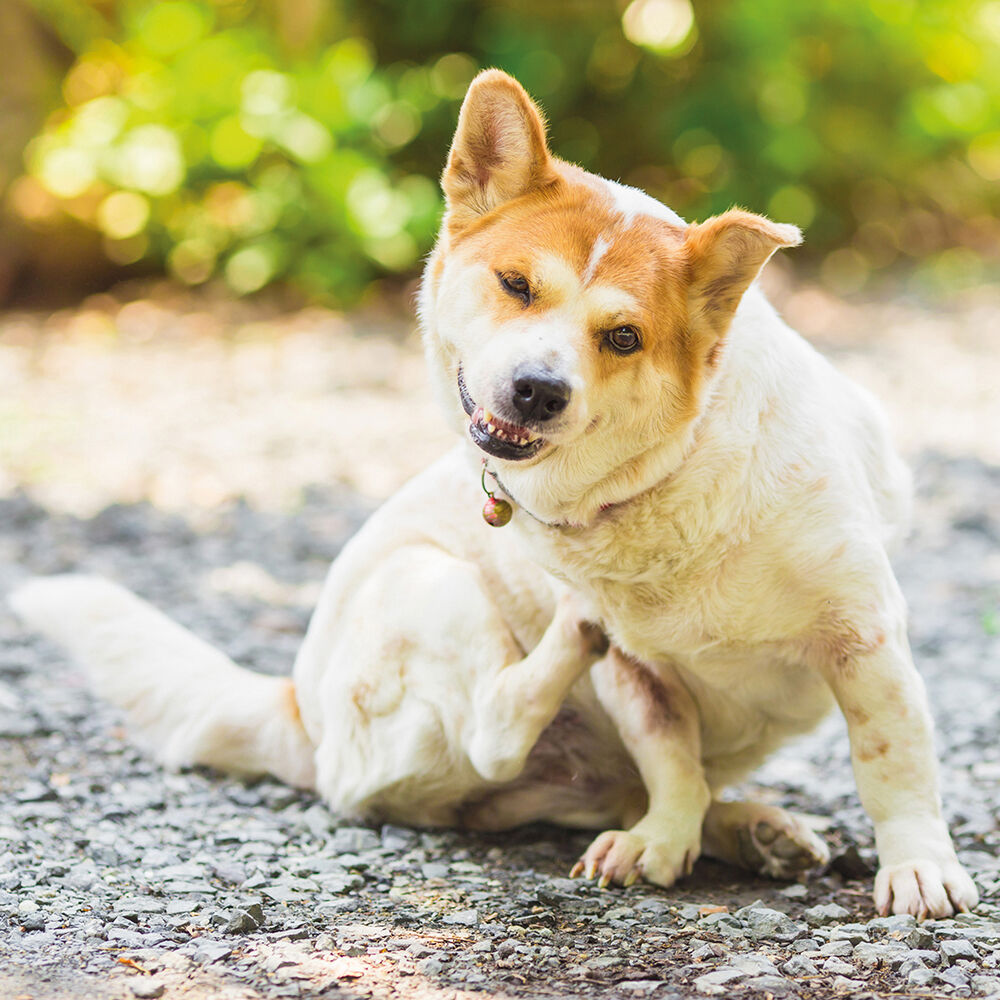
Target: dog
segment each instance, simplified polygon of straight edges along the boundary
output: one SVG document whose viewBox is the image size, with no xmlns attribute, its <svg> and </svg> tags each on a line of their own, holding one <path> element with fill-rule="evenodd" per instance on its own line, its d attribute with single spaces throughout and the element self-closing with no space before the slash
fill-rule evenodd
<svg viewBox="0 0 1000 1000">
<path fill-rule="evenodd" d="M 718 798 L 784 741 L 815 726 L 836 702 L 846 717 L 859 793 L 874 826 L 880 862 L 873 893 L 877 911 L 940 917 L 977 905 L 977 889 L 958 861 L 941 813 L 929 711 L 907 643 L 905 606 L 885 553 L 906 525 L 910 484 L 873 399 L 838 373 L 783 323 L 753 282 L 773 251 L 800 243 L 800 231 L 737 208 L 693 225 L 644 193 L 586 172 L 552 155 L 540 111 L 513 77 L 490 69 L 472 81 L 442 179 L 447 211 L 422 283 L 418 309 L 431 376 L 460 443 L 388 501 L 347 545 L 331 569 L 290 680 L 247 672 L 113 582 L 78 575 L 28 581 L 11 599 L 20 616 L 86 661 L 98 692 L 126 710 L 134 731 L 166 766 L 201 764 L 243 774 L 267 773 L 317 793 L 339 814 L 411 824 L 501 830 L 534 820 L 601 831 L 573 870 L 601 883 L 673 885 L 703 853 L 780 879 L 827 862 L 828 849 L 804 820 L 774 806 Z"/>
</svg>

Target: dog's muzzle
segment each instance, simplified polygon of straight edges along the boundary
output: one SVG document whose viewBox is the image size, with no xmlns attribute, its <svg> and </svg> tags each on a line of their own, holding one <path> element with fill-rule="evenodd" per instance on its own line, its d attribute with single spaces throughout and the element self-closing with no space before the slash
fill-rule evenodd
<svg viewBox="0 0 1000 1000">
<path fill-rule="evenodd" d="M 470 418 L 469 433 L 474 443 L 487 454 L 504 460 L 519 461 L 534 457 L 547 444 L 545 439 L 527 427 L 505 420 L 476 404 L 468 390 L 460 366 L 457 377 L 458 388 L 464 411 Z M 537 379 L 529 383 L 523 374 L 514 378 L 512 390 L 512 404 L 519 413 L 527 411 L 548 414 L 533 417 L 533 422 L 551 419 L 564 409 L 569 400 L 569 390 L 565 383 L 546 377 L 547 381 Z M 521 406 L 515 402 L 520 392 Z"/>
</svg>

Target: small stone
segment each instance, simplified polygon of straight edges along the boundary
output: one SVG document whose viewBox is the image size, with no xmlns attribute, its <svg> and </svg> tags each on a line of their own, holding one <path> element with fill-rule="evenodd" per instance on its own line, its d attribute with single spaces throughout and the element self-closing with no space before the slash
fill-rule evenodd
<svg viewBox="0 0 1000 1000">
<path fill-rule="evenodd" d="M 430 956 L 420 961 L 417 966 L 419 971 L 424 975 L 430 976 L 439 975 L 444 969 L 444 963 L 440 957 L 436 956 Z"/>
<path fill-rule="evenodd" d="M 829 958 L 823 963 L 822 968 L 827 973 L 844 976 L 852 976 L 856 974 L 856 969 L 849 963 L 838 957 L 834 956 Z"/>
<path fill-rule="evenodd" d="M 845 958 L 853 955 L 853 947 L 847 939 L 828 942 L 821 946 L 819 950 L 822 955 L 827 956 L 832 956 L 841 958 Z"/>
<path fill-rule="evenodd" d="M 465 909 L 447 915 L 442 918 L 442 922 L 446 924 L 465 926 L 475 926 L 478 922 L 478 912 L 474 909 Z"/>
<path fill-rule="evenodd" d="M 756 940 L 769 939 L 780 941 L 791 941 L 805 933 L 805 926 L 799 924 L 780 911 L 764 907 L 752 906 L 743 908 L 735 914 L 742 919 L 750 933 Z"/>
<path fill-rule="evenodd" d="M 727 953 L 722 946 L 711 942 L 705 942 L 692 951 L 690 957 L 692 961 L 703 961 L 723 956 Z"/>
<path fill-rule="evenodd" d="M 909 914 L 894 914 L 889 916 L 872 918 L 866 925 L 870 932 L 879 932 L 889 934 L 897 934 L 909 931 L 917 927 L 917 922 L 915 917 Z"/>
<path fill-rule="evenodd" d="M 237 910 L 225 925 L 224 932 L 228 934 L 245 934 L 253 932 L 264 924 L 264 914 L 259 904 L 253 904 L 247 908 Z"/>
<path fill-rule="evenodd" d="M 978 952 L 969 940 L 962 938 L 957 938 L 950 940 L 942 940 L 939 945 L 939 950 L 946 964 L 951 965 L 959 959 L 970 959 L 976 961 L 980 958 Z"/>
<path fill-rule="evenodd" d="M 778 970 L 772 961 L 767 957 L 758 953 L 750 953 L 733 956 L 732 965 L 750 976 L 778 975 Z"/>
<path fill-rule="evenodd" d="M 748 979 L 741 985 L 753 991 L 760 992 L 775 996 L 781 996 L 791 993 L 794 989 L 793 984 L 780 975 L 762 975 Z"/>
<path fill-rule="evenodd" d="M 742 935 L 744 930 L 742 922 L 738 918 L 731 914 L 719 912 L 710 914 L 699 920 L 699 926 L 707 928 L 728 936 Z"/>
<path fill-rule="evenodd" d="M 844 921 L 849 918 L 851 914 L 848 910 L 836 903 L 828 903 L 807 908 L 803 913 L 803 917 L 811 927 L 821 926 L 831 923 Z"/>
<path fill-rule="evenodd" d="M 222 942 L 199 938 L 196 942 L 192 956 L 198 963 L 210 964 L 220 960 L 231 954 L 233 950 L 231 946 Z"/>
<path fill-rule="evenodd" d="M 213 863 L 212 868 L 214 875 L 222 881 L 234 885 L 238 885 L 246 880 L 248 876 L 247 870 L 245 866 L 239 862 L 228 860 L 221 860 Z"/>
<path fill-rule="evenodd" d="M 351 853 L 355 854 L 382 846 L 381 840 L 375 832 L 369 829 L 360 827 L 343 827 L 336 830 L 333 837 L 331 847 L 338 854 Z"/>
<path fill-rule="evenodd" d="M 846 940 L 855 945 L 868 939 L 868 930 L 866 925 L 858 923 L 848 923 L 832 928 L 830 935 L 830 941 L 842 940 Z"/>
<path fill-rule="evenodd" d="M 903 950 L 902 945 L 876 944 L 864 941 L 857 944 L 854 948 L 852 957 L 860 966 L 873 967 L 880 965 L 888 965 L 892 956 Z"/>
<path fill-rule="evenodd" d="M 852 993 L 864 990 L 866 989 L 866 984 L 863 980 L 853 979 L 842 976 L 836 976 L 832 983 L 832 988 L 835 993 Z"/>
<path fill-rule="evenodd" d="M 820 942 L 816 938 L 809 937 L 805 938 L 800 938 L 790 944 L 789 948 L 792 952 L 796 953 L 817 951 L 820 947 Z"/>
<path fill-rule="evenodd" d="M 908 933 L 904 939 L 906 944 L 911 948 L 918 949 L 929 949 L 934 947 L 935 939 L 933 932 L 927 927 L 917 925 Z"/>
<path fill-rule="evenodd" d="M 154 978 L 144 978 L 131 981 L 130 985 L 129 983 L 132 994 L 140 1000 L 155 1000 L 164 994 L 166 987 L 164 983 Z"/>
<path fill-rule="evenodd" d="M 971 988 L 977 993 L 990 997 L 1000 995 L 1000 977 L 981 975 L 971 977 Z"/>
<path fill-rule="evenodd" d="M 781 966 L 781 971 L 791 977 L 812 976 L 817 975 L 819 971 L 817 966 L 810 959 L 797 955 L 791 958 Z"/>
<path fill-rule="evenodd" d="M 385 823 L 381 829 L 381 846 L 388 850 L 401 852 L 409 850 L 417 844 L 418 836 L 413 830 Z"/>
<path fill-rule="evenodd" d="M 952 966 L 944 970 L 935 973 L 935 981 L 950 986 L 954 988 L 967 987 L 970 981 L 969 975 L 962 969 L 956 966 Z"/>
<path fill-rule="evenodd" d="M 912 987 L 923 987 L 928 985 L 934 980 L 936 973 L 932 970 L 927 968 L 921 964 L 921 965 L 910 970 L 906 975 L 907 984 Z"/>
<path fill-rule="evenodd" d="M 727 985 L 746 976 L 741 970 L 730 967 L 723 967 L 701 976 L 694 980 L 695 989 L 700 993 L 708 995 L 717 995 L 732 994 Z"/>
</svg>

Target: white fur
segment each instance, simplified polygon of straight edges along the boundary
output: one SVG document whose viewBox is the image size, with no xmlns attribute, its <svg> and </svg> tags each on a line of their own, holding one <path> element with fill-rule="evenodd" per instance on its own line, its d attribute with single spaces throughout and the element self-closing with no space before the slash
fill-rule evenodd
<svg viewBox="0 0 1000 1000">
<path fill-rule="evenodd" d="M 586 286 L 592 282 L 597 267 L 604 255 L 611 246 L 611 242 L 600 235 L 594 244 L 582 278 L 582 284 Z"/>
<path fill-rule="evenodd" d="M 127 711 L 140 741 L 152 747 L 159 761 L 171 767 L 201 763 L 245 774 L 272 773 L 293 785 L 313 787 L 313 764 L 307 738 L 290 710 L 294 696 L 287 680 L 242 670 L 220 653 L 134 595 L 107 580 L 83 575 L 35 579 L 21 586 L 10 598 L 14 609 L 24 621 L 62 644 L 87 666 L 96 691 Z"/>
<path fill-rule="evenodd" d="M 627 228 L 637 216 L 646 216 L 665 221 L 678 226 L 686 226 L 685 221 L 673 210 L 639 189 L 609 180 L 603 180 L 614 200 L 616 208 L 623 214 L 622 226 Z"/>
</svg>

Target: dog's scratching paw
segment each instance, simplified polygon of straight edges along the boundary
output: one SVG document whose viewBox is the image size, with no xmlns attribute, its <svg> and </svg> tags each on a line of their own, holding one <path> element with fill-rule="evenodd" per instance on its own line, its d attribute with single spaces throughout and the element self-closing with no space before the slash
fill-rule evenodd
<svg viewBox="0 0 1000 1000">
<path fill-rule="evenodd" d="M 875 907 L 881 915 L 896 914 L 909 914 L 919 919 L 948 917 L 957 912 L 968 912 L 979 903 L 979 893 L 974 883 L 958 861 L 954 859 L 941 863 L 931 860 L 913 860 L 881 868 L 876 875 L 874 895 Z"/>
<path fill-rule="evenodd" d="M 599 887 L 603 888 L 612 883 L 628 887 L 641 879 L 667 888 L 681 877 L 690 873 L 700 853 L 700 846 L 696 843 L 686 847 L 649 839 L 629 831 L 611 830 L 599 835 L 570 872 L 571 877 L 582 875 L 589 879 L 597 878 Z"/>
<path fill-rule="evenodd" d="M 610 642 L 607 636 L 599 625 L 590 621 L 579 621 L 578 628 L 588 652 L 592 655 L 598 657 L 605 655 L 610 647 Z"/>
</svg>

